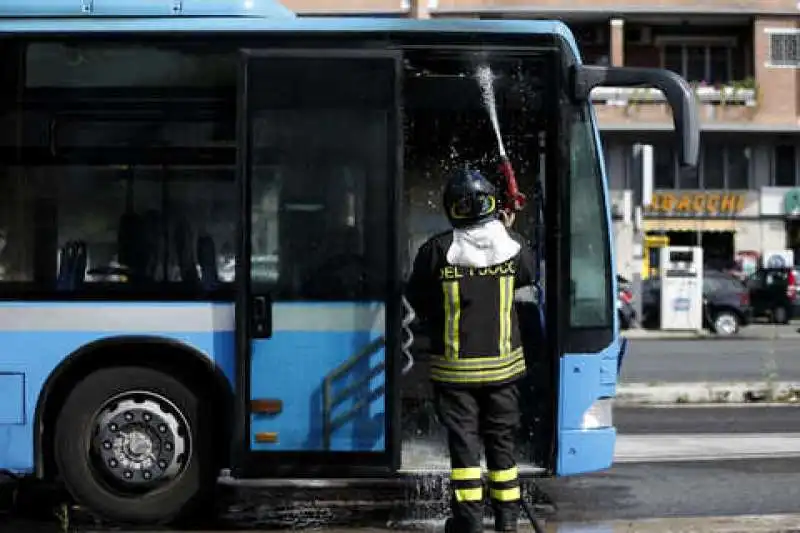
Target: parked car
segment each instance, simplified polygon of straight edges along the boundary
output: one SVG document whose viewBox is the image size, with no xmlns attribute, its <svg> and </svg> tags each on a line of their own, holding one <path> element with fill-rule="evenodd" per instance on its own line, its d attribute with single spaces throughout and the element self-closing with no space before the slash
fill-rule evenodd
<svg viewBox="0 0 800 533">
<path fill-rule="evenodd" d="M 797 304 L 797 273 L 795 269 L 790 267 L 759 269 L 746 280 L 753 308 L 753 314 L 757 317 L 769 317 L 774 323 L 783 324 L 788 324 L 794 315 Z"/>
<path fill-rule="evenodd" d="M 737 334 L 741 328 L 748 325 L 752 319 L 752 310 L 749 291 L 745 284 L 733 276 L 719 271 L 705 270 L 703 284 L 703 312 L 704 316 L 703 327 L 719 335 L 726 336 Z M 661 278 L 650 278 L 643 282 L 642 317 L 642 322 L 645 327 L 660 327 L 661 295 Z"/>
</svg>

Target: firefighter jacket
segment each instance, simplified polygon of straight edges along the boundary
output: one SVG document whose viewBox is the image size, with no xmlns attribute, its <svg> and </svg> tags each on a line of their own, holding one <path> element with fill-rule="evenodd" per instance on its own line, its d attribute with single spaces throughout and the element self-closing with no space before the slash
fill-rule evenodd
<svg viewBox="0 0 800 533">
<path fill-rule="evenodd" d="M 445 232 L 432 237 L 420 247 L 406 289 L 406 297 L 425 326 L 431 338 L 431 379 L 436 382 L 466 387 L 513 382 L 525 374 L 525 367 L 517 316 L 513 306 L 515 288 L 533 284 L 533 254 L 521 236 L 502 228 L 504 237 L 513 245 L 512 255 L 501 262 L 485 266 L 472 266 L 448 262 L 448 251 L 453 245 L 454 231 Z"/>
</svg>

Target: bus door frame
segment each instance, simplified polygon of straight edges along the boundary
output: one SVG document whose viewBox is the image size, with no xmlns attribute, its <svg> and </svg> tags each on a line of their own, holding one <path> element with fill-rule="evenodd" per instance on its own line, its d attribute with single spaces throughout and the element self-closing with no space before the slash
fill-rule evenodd
<svg viewBox="0 0 800 533">
<path fill-rule="evenodd" d="M 403 51 L 387 42 L 385 47 L 371 48 L 365 43 L 330 38 L 304 47 L 294 48 L 287 44 L 267 49 L 241 48 L 237 92 L 237 181 L 239 189 L 239 218 L 237 222 L 238 248 L 236 267 L 235 332 L 236 382 L 233 434 L 231 452 L 232 476 L 244 478 L 267 477 L 306 477 L 323 478 L 387 476 L 399 471 L 401 460 L 400 371 L 401 366 L 402 272 L 400 241 L 403 189 L 403 160 L 404 154 L 402 109 Z M 389 165 L 390 185 L 387 189 L 387 200 L 390 209 L 388 235 L 390 240 L 385 297 L 384 443 L 386 448 L 381 452 L 300 451 L 263 452 L 251 450 L 250 370 L 254 299 L 251 284 L 251 133 L 251 104 L 248 92 L 250 82 L 249 65 L 257 61 L 286 58 L 313 59 L 381 60 L 394 62 L 393 101 L 387 156 L 394 159 L 394 165 Z M 272 298 L 259 295 L 268 315 L 266 322 L 271 331 L 272 323 Z M 270 330 L 262 339 L 271 336 Z"/>
</svg>

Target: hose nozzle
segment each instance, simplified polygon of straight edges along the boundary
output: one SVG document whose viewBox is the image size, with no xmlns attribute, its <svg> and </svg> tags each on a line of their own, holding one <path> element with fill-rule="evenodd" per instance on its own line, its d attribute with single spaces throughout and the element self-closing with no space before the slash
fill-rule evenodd
<svg viewBox="0 0 800 533">
<path fill-rule="evenodd" d="M 526 198 L 524 194 L 520 192 L 518 188 L 514 170 L 510 160 L 506 155 L 501 156 L 500 171 L 504 177 L 506 182 L 506 196 L 509 204 L 508 209 L 517 212 L 522 210 L 526 202 Z"/>
</svg>

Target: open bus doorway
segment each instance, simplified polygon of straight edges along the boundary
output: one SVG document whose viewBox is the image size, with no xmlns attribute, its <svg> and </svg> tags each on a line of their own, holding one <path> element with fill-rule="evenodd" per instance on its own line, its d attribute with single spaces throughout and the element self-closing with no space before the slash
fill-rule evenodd
<svg viewBox="0 0 800 533">
<path fill-rule="evenodd" d="M 407 53 L 404 81 L 404 196 L 401 243 L 406 277 L 420 245 L 434 234 L 451 229 L 442 209 L 441 192 L 449 172 L 461 166 L 477 169 L 490 178 L 497 178 L 500 186 L 498 143 L 475 74 L 475 60 L 470 53 L 428 52 Z M 517 217 L 513 229 L 535 244 L 536 236 L 542 229 L 534 198 L 536 182 L 543 183 L 544 133 L 553 120 L 546 115 L 541 84 L 547 67 L 546 56 L 530 54 L 524 57 L 499 52 L 489 55 L 487 62 L 496 77 L 495 97 L 500 131 L 515 170 L 521 191 L 529 198 L 529 204 Z M 553 362 L 545 345 L 536 302 L 517 303 L 525 346 L 528 377 L 523 387 L 523 420 L 518 449 L 518 460 L 522 472 L 531 473 L 549 465 L 553 437 L 556 383 Z M 416 324 L 411 327 L 415 338 L 411 349 L 415 364 L 401 382 L 402 436 L 402 467 L 404 471 L 449 470 L 445 429 L 436 419 L 429 373 L 428 339 L 424 330 Z"/>
</svg>

